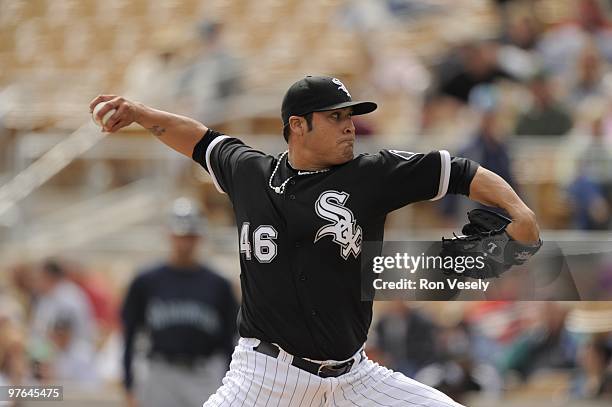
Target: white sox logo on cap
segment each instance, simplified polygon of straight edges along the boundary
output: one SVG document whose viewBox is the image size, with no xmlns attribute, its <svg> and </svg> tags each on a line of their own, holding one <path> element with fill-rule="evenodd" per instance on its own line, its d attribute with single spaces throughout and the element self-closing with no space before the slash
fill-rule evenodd
<svg viewBox="0 0 612 407">
<path fill-rule="evenodd" d="M 343 90 L 347 95 L 350 99 L 351 96 L 348 90 L 345 86 L 340 80 L 336 78 L 332 78 L 332 82 L 340 86 L 338 88 L 339 90 Z"/>
<path fill-rule="evenodd" d="M 334 242 L 341 246 L 341 256 L 346 260 L 351 253 L 356 258 L 360 254 L 362 239 L 362 230 L 360 226 L 356 224 L 355 217 L 351 210 L 343 206 L 349 197 L 349 193 L 334 191 L 324 191 L 316 201 L 315 208 L 316 213 L 322 218 L 331 221 L 332 223 L 324 226 L 319 229 L 315 237 L 315 243 L 325 236 L 332 236 Z"/>
</svg>

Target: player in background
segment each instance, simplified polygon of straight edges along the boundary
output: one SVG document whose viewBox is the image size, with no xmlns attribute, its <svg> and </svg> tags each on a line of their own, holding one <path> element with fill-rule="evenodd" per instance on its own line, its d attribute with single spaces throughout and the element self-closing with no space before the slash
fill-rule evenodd
<svg viewBox="0 0 612 407">
<path fill-rule="evenodd" d="M 228 365 L 234 345 L 237 305 L 229 282 L 197 261 L 197 248 L 202 238 L 204 224 L 193 201 L 180 197 L 174 203 L 169 224 L 170 253 L 168 259 L 140 273 L 130 284 L 122 309 L 122 318 L 125 342 L 123 363 L 125 388 L 129 405 L 146 407 L 197 406 L 218 388 Z M 139 331 L 148 334 L 149 344 L 147 377 L 135 377 L 133 366 L 135 340 Z"/>
</svg>

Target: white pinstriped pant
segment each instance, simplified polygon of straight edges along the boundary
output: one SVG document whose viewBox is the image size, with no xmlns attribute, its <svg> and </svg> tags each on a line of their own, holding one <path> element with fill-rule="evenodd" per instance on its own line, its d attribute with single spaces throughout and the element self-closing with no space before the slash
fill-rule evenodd
<svg viewBox="0 0 612 407">
<path fill-rule="evenodd" d="M 349 372 L 336 378 L 322 378 L 291 365 L 292 356 L 281 349 L 277 359 L 252 350 L 259 344 L 259 339 L 241 338 L 233 353 L 230 368 L 223 380 L 223 385 L 204 403 L 204 407 L 253 407 L 257 406 L 284 407 L 313 407 L 326 406 L 343 407 L 400 406 L 455 407 L 463 407 L 439 391 L 377 364 L 366 357 L 354 364 Z"/>
</svg>

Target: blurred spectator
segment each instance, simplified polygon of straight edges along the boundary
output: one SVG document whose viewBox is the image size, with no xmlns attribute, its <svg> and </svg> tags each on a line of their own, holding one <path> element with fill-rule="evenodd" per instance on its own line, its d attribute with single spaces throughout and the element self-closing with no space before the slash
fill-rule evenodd
<svg viewBox="0 0 612 407">
<path fill-rule="evenodd" d="M 539 314 L 538 325 L 512 343 L 505 351 L 499 365 L 500 371 L 506 375 L 510 373 L 516 374 L 525 382 L 536 370 L 544 368 L 572 368 L 575 364 L 577 346 L 576 339 L 566 330 L 565 323 L 568 311 L 566 307 L 554 302 L 545 302 L 539 304 Z"/>
<path fill-rule="evenodd" d="M 31 331 L 31 346 L 35 353 L 34 361 L 43 364 L 41 376 L 50 380 L 66 380 L 80 383 L 96 384 L 96 367 L 93 363 L 95 352 L 96 331 L 95 322 L 89 301 L 81 289 L 66 277 L 65 269 L 57 260 L 46 260 L 38 272 L 35 288 L 37 295 L 32 318 Z M 78 361 L 83 368 L 75 371 L 65 367 L 71 361 Z M 88 370 L 86 375 L 83 370 Z"/>
<path fill-rule="evenodd" d="M 107 277 L 87 269 L 82 265 L 75 262 L 66 262 L 65 267 L 67 277 L 81 288 L 91 304 L 94 317 L 95 317 L 100 339 L 104 340 L 108 334 L 118 326 L 118 305 L 117 300 Z"/>
<path fill-rule="evenodd" d="M 470 104 L 477 112 L 479 117 L 476 131 L 467 144 L 460 149 L 457 155 L 474 160 L 484 167 L 500 176 L 514 188 L 517 187 L 512 174 L 509 151 L 505 141 L 506 136 L 501 125 L 499 108 L 500 98 L 498 90 L 493 86 L 481 85 L 473 91 L 470 100 Z M 465 211 L 459 211 L 459 197 L 452 195 L 444 198 L 442 205 L 443 213 L 452 221 L 457 214 Z M 472 202 L 462 201 L 472 206 Z"/>
<path fill-rule="evenodd" d="M 571 393 L 574 398 L 595 399 L 599 398 L 612 399 L 612 370 L 610 362 L 612 361 L 612 342 L 604 336 L 596 336 L 585 342 L 579 351 L 578 364 L 580 369 L 573 381 Z"/>
<path fill-rule="evenodd" d="M 544 60 L 544 69 L 556 76 L 568 76 L 583 48 L 593 40 L 597 48 L 606 61 L 612 62 L 612 32 L 608 19 L 599 0 L 577 0 L 571 3 L 576 7 L 571 15 L 575 19 L 559 25 L 545 34 L 538 45 L 538 49 Z"/>
<path fill-rule="evenodd" d="M 522 50 L 530 52 L 535 50 L 538 41 L 540 37 L 540 28 L 539 23 L 533 15 L 530 8 L 526 7 L 521 9 L 517 8 L 510 13 L 509 20 L 505 28 L 501 39 L 502 43 L 516 47 Z"/>
<path fill-rule="evenodd" d="M 573 226 L 583 230 L 608 230 L 612 216 L 612 158 L 609 141 L 605 139 L 606 134 L 605 121 L 607 117 L 607 111 L 608 101 L 597 98 L 589 98 L 582 105 L 584 126 L 576 130 L 576 142 L 569 145 L 569 159 L 576 163 L 572 176 L 573 180 L 568 187 L 568 196 L 571 202 L 573 211 Z"/>
<path fill-rule="evenodd" d="M 38 271 L 35 283 L 35 288 L 37 295 L 32 317 L 31 331 L 34 338 L 44 340 L 48 338 L 56 321 L 68 316 L 72 321 L 73 340 L 80 341 L 93 346 L 96 335 L 93 315 L 90 304 L 86 296 L 80 288 L 66 277 L 64 268 L 57 260 L 46 260 Z"/>
<path fill-rule="evenodd" d="M 201 24 L 198 29 L 200 42 L 197 55 L 182 75 L 179 84 L 179 105 L 188 115 L 206 123 L 217 123 L 225 118 L 233 97 L 239 94 L 242 88 L 242 72 L 238 59 L 223 42 L 223 26 L 221 22 L 209 21 Z"/>
<path fill-rule="evenodd" d="M 539 23 L 533 15 L 533 11 L 529 6 L 512 8 L 513 12 L 509 12 L 500 39 L 501 44 L 498 54 L 498 60 L 501 67 L 515 77 L 523 81 L 533 76 L 541 67 L 541 58 L 537 51 L 536 46 L 540 36 L 540 30 Z"/>
<path fill-rule="evenodd" d="M 463 103 L 468 103 L 470 93 L 475 86 L 482 84 L 491 84 L 500 79 L 511 79 L 513 78 L 498 65 L 498 43 L 491 41 L 480 41 L 482 42 L 471 43 L 457 49 L 458 55 L 454 56 L 451 55 L 439 70 L 439 94 L 449 96 Z"/>
<path fill-rule="evenodd" d="M 188 406 L 201 405 L 221 384 L 221 379 L 227 368 L 233 351 L 237 305 L 229 282 L 198 262 L 196 249 L 201 238 L 203 223 L 195 203 L 185 198 L 179 198 L 174 204 L 170 225 L 170 237 L 171 251 L 168 260 L 138 275 L 130 285 L 122 309 L 122 316 L 125 341 L 124 362 L 124 383 L 129 404 L 149 407 L 162 406 Z M 136 335 L 142 330 L 147 331 L 150 341 L 148 378 L 136 384 L 132 368 Z"/>
<path fill-rule="evenodd" d="M 577 106 L 586 99 L 590 97 L 603 96 L 604 90 L 602 81 L 603 75 L 603 62 L 597 49 L 593 44 L 586 44 L 583 48 L 576 63 L 576 68 L 574 72 L 575 77 L 572 84 L 570 91 L 568 103 L 572 106 Z"/>
<path fill-rule="evenodd" d="M 499 65 L 500 57 L 500 48 L 497 42 L 489 40 L 483 40 L 464 43 L 459 46 L 452 48 L 448 54 L 442 58 L 442 62 L 435 66 L 433 74 L 435 86 L 428 90 L 423 101 L 421 116 L 421 133 L 442 135 L 456 139 L 458 134 L 462 134 L 462 131 L 471 131 L 473 124 L 465 109 L 469 102 L 471 94 L 477 87 L 499 83 L 506 79 L 514 81 L 515 77 Z"/>
<path fill-rule="evenodd" d="M 472 303 L 466 310 L 466 320 L 470 327 L 471 340 L 470 344 L 474 358 L 479 362 L 486 363 L 496 363 L 502 353 L 503 348 L 514 341 L 524 333 L 530 316 L 524 303 L 508 301 L 481 301 Z"/>
<path fill-rule="evenodd" d="M 592 118 L 590 137 L 585 146 L 579 150 L 578 160 L 580 168 L 579 173 L 585 174 L 602 188 L 605 199 L 612 202 L 612 154 L 610 150 L 612 144 L 605 139 L 604 126 L 604 117 L 602 113 Z"/>
<path fill-rule="evenodd" d="M 547 74 L 541 72 L 531 80 L 529 86 L 532 98 L 531 103 L 523 113 L 519 116 L 515 131 L 517 135 L 547 136 L 564 135 L 572 128 L 572 118 L 569 112 L 556 101 L 553 92 L 550 80 Z"/>
<path fill-rule="evenodd" d="M 74 327 L 75 319 L 69 315 L 59 316 L 54 323 L 49 335 L 52 355 L 50 370 L 51 379 L 57 381 L 64 382 L 62 381 L 78 382 L 79 386 L 88 385 L 97 385 L 99 380 L 97 369 L 94 363 L 95 355 L 90 345 L 83 341 L 75 340 L 75 334 Z"/>
<path fill-rule="evenodd" d="M 430 365 L 419 371 L 415 378 L 425 384 L 432 386 L 449 395 L 458 402 L 464 402 L 468 393 L 482 391 L 485 384 L 495 387 L 495 393 L 499 393 L 501 382 L 493 367 L 476 363 L 470 351 L 470 345 L 471 341 L 468 324 L 463 321 L 441 328 L 438 337 L 441 352 L 439 356 L 439 361 Z"/>
<path fill-rule="evenodd" d="M 612 47 L 611 43 L 612 37 L 612 27 L 609 18 L 606 14 L 605 7 L 601 1 L 597 0 L 580 0 L 576 2 L 578 11 L 577 16 L 577 23 L 585 32 L 591 35 L 595 42 L 598 49 L 605 57 L 607 61 L 612 61 Z"/>
<path fill-rule="evenodd" d="M 438 355 L 436 347 L 436 336 L 437 330 L 435 325 L 427 315 L 414 308 L 408 303 L 401 301 L 394 301 L 388 312 L 382 316 L 374 328 L 376 341 L 376 347 L 382 354 L 389 367 L 411 377 L 420 369 L 436 360 Z"/>
<path fill-rule="evenodd" d="M 576 108 L 576 124 L 570 135 L 573 136 L 567 146 L 570 153 L 582 152 L 596 137 L 602 146 L 612 146 L 612 97 L 612 76 L 606 76 L 603 87 L 606 94 L 599 96 L 586 97 Z"/>
<path fill-rule="evenodd" d="M 602 187 L 584 173 L 580 173 L 568 188 L 569 198 L 572 204 L 573 214 L 573 226 L 581 230 L 608 230 L 611 215 L 611 208 L 604 194 Z"/>
</svg>

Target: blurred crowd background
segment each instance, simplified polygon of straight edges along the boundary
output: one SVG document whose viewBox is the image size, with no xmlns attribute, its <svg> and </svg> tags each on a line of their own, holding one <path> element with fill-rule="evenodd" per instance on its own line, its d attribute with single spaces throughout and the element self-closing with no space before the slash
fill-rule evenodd
<svg viewBox="0 0 612 407">
<path fill-rule="evenodd" d="M 141 268 L 169 255 L 165 219 L 172 200 L 187 195 L 202 207 L 210 225 L 198 255 L 232 283 L 239 297 L 239 275 L 236 232 L 228 199 L 216 192 L 208 174 L 136 126 L 102 137 L 87 112 L 89 101 L 99 94 L 117 94 L 196 119 L 273 154 L 287 148 L 281 134 L 280 103 L 287 86 L 306 74 L 328 74 L 342 79 L 355 98 L 378 101 L 378 111 L 355 119 L 361 152 L 389 148 L 416 151 L 442 148 L 475 160 L 504 177 L 536 212 L 546 241 L 591 241 L 609 249 L 597 254 L 598 286 L 606 293 L 612 293 L 612 257 L 609 252 L 612 220 L 612 6 L 610 0 L 125 0 L 0 0 L 0 383 L 64 383 L 69 399 L 109 405 L 123 404 L 121 381 L 122 334 L 119 313 L 128 285 Z M 402 303 L 377 302 L 368 348 L 371 356 L 470 405 L 608 405 L 612 396 L 612 305 L 606 302 L 515 302 L 511 295 L 506 301 Z M 440 236 L 464 223 L 469 200 L 447 197 L 438 204 L 415 204 L 391 214 L 387 226 L 388 239 Z"/>
</svg>

